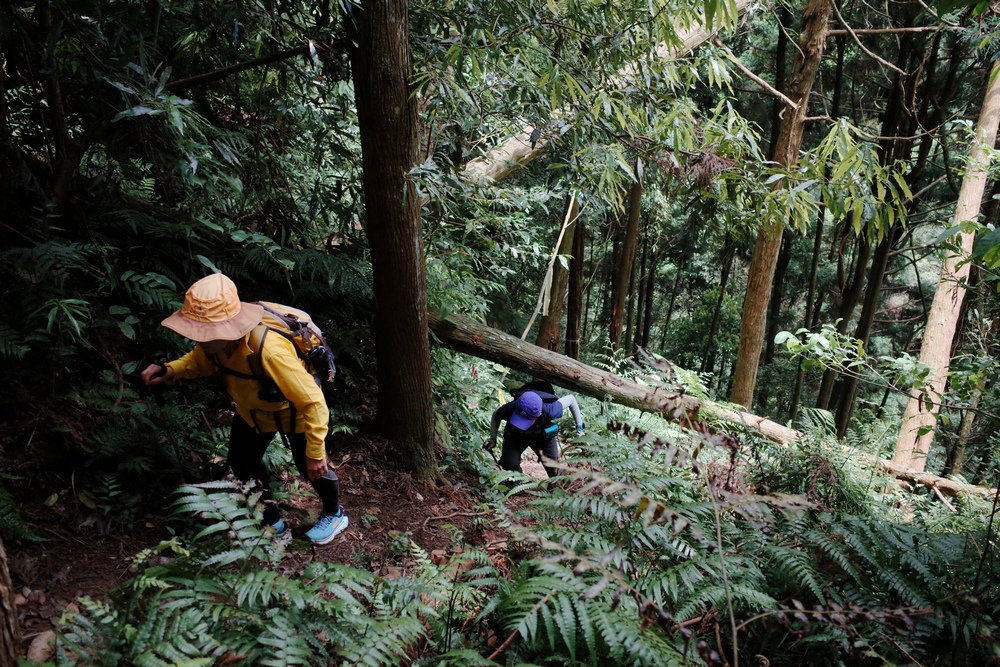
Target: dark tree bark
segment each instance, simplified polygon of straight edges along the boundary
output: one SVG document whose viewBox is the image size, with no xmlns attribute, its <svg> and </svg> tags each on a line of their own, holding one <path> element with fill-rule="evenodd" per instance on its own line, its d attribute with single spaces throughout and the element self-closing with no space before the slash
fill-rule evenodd
<svg viewBox="0 0 1000 667">
<path fill-rule="evenodd" d="M 784 296 L 785 275 L 790 262 L 794 240 L 793 236 L 783 237 L 783 239 L 776 266 L 769 306 L 767 331 L 765 339 L 765 345 L 764 364 L 771 364 L 774 354 L 774 339 L 777 334 L 779 325 L 779 316 Z"/>
<path fill-rule="evenodd" d="M 408 0 L 371 0 L 353 8 L 352 40 L 358 47 L 350 50 L 362 151 L 366 230 L 372 260 L 375 303 L 374 326 L 378 384 L 378 421 L 381 431 L 400 444 L 400 463 L 419 479 L 428 479 L 435 473 L 433 414 L 428 333 L 426 279 L 419 211 L 420 201 L 406 172 L 416 163 L 418 123 L 416 99 L 410 90 L 411 58 L 408 34 Z"/>
<path fill-rule="evenodd" d="M 880 304 L 883 283 L 891 251 L 899 237 L 903 228 L 896 224 L 888 237 L 877 245 L 870 271 L 864 301 L 854 337 L 862 341 L 866 349 L 870 339 L 872 325 Z M 836 421 L 838 437 L 844 437 L 852 412 L 858 384 L 857 378 L 845 377 L 840 379 L 835 388 L 835 393 L 830 405 L 836 409 Z"/>
<path fill-rule="evenodd" d="M 2 538 L 0 538 L 0 665 L 7 666 L 13 666 L 18 664 L 18 657 L 21 653 L 20 636 L 17 620 L 17 610 L 14 601 L 14 593 L 12 583 L 10 578 L 7 557 Z"/>
<path fill-rule="evenodd" d="M 604 290 L 600 322 L 602 326 L 610 326 L 615 295 L 618 291 L 617 283 L 618 279 L 618 273 L 617 268 L 620 263 L 624 232 L 625 227 L 619 217 L 609 211 L 607 218 L 609 237 L 610 251 L 605 253 L 606 267 L 606 273 L 605 277 L 606 289 Z"/>
<path fill-rule="evenodd" d="M 551 350 L 556 350 L 560 347 L 561 339 L 561 328 L 564 298 L 569 280 L 569 269 L 564 267 L 560 261 L 556 260 L 553 266 L 552 280 L 549 288 L 548 311 L 541 318 L 535 344 Z M 557 251 L 559 255 L 569 256 L 572 251 L 576 229 L 576 221 L 579 215 L 579 206 L 575 197 L 571 196 L 567 201 L 567 207 L 560 221 L 560 225 L 567 224 Z"/>
<path fill-rule="evenodd" d="M 639 270 L 637 276 L 633 276 L 633 284 L 638 286 L 638 292 L 634 309 L 634 318 L 635 324 L 630 337 L 630 349 L 635 350 L 642 344 L 642 338 L 645 297 L 647 282 L 646 278 L 647 264 L 649 253 L 649 237 L 648 230 L 649 222 L 647 218 L 643 225 L 643 243 Z"/>
<path fill-rule="evenodd" d="M 857 240 L 858 248 L 855 258 L 851 279 L 846 283 L 842 283 L 841 297 L 836 316 L 837 323 L 836 328 L 839 333 L 843 334 L 847 332 L 854 311 L 861 297 L 868 257 L 870 256 L 871 244 L 863 237 Z M 828 370 L 823 373 L 816 405 L 820 409 L 828 409 L 830 405 L 830 399 L 836 377 L 836 371 Z"/>
<path fill-rule="evenodd" d="M 609 333 L 610 342 L 613 349 L 621 348 L 622 327 L 633 267 L 638 238 L 639 218 L 641 207 L 642 183 L 637 162 L 635 180 L 630 189 L 628 200 L 628 211 L 624 239 L 622 245 L 621 255 L 616 266 L 615 288 L 612 297 L 611 323 Z"/>
<path fill-rule="evenodd" d="M 643 321 L 640 344 L 644 349 L 648 348 L 652 323 L 656 278 L 656 272 L 659 259 L 657 249 L 652 249 L 649 266 L 647 272 Z"/>
<path fill-rule="evenodd" d="M 699 372 L 713 371 L 715 363 L 715 353 L 714 340 L 721 317 L 721 311 L 735 254 L 735 245 L 729 232 L 725 237 L 721 254 L 722 265 L 721 270 L 719 291 L 708 333 L 706 337 L 705 347 L 702 356 L 702 361 Z"/>
<path fill-rule="evenodd" d="M 825 208 L 821 203 L 818 213 L 809 274 L 805 313 L 803 319 L 803 328 L 810 328 L 813 319 L 814 303 L 820 254 L 822 249 L 823 223 Z M 798 366 L 789 409 L 789 420 L 796 419 L 801 399 L 801 393 L 804 376 L 801 360 Z"/>
<path fill-rule="evenodd" d="M 665 315 L 661 339 L 661 350 L 666 349 L 666 343 L 669 331 L 669 326 L 672 320 L 673 313 L 677 295 L 680 289 L 681 278 L 686 265 L 687 255 L 684 255 L 678 262 L 674 282 L 671 291 Z"/>
<path fill-rule="evenodd" d="M 939 35 L 932 41 L 925 57 L 921 57 L 918 34 L 907 34 L 902 38 L 897 65 L 905 71 L 915 70 L 905 77 L 895 74 L 893 93 L 888 99 L 881 136 L 899 135 L 911 137 L 919 128 L 918 113 L 902 101 L 921 99 L 920 120 L 926 128 L 929 121 L 926 91 L 934 90 L 933 79 L 940 42 Z M 875 317 L 881 302 L 882 288 L 893 251 L 903 234 L 902 225 L 897 223 L 889 231 L 876 248 L 869 273 L 863 306 L 854 336 L 867 347 Z M 835 387 L 829 407 L 835 410 L 838 435 L 844 437 L 852 415 L 858 390 L 858 378 L 842 376 Z M 913 139 L 897 139 L 880 142 L 881 161 L 885 164 L 908 158 L 912 154 Z M 919 152 L 906 178 L 912 188 L 917 183 L 913 179 L 923 171 L 925 157 Z M 927 74 L 920 87 L 920 72 L 914 66 L 917 59 L 929 63 L 925 70 Z M 912 12 L 906 18 L 912 23 Z M 907 208 L 914 208 L 911 201 Z"/>
<path fill-rule="evenodd" d="M 778 21 L 778 39 L 775 52 L 775 88 L 780 91 L 784 91 L 786 78 L 788 37 L 787 30 L 791 25 L 791 13 L 787 5 L 781 5 Z M 771 117 L 771 132 L 769 144 L 769 149 L 773 157 L 777 144 L 781 123 L 781 113 L 785 106 L 782 100 L 776 97 L 772 100 Z"/>
<path fill-rule="evenodd" d="M 803 323 L 803 328 L 811 328 L 815 326 L 814 321 L 821 307 L 822 294 L 817 300 L 816 291 L 818 270 L 823 238 L 825 210 L 825 206 L 820 202 L 817 218 L 809 275 L 806 305 Z M 837 45 L 836 67 L 833 88 L 833 97 L 831 103 L 830 114 L 833 119 L 839 118 L 842 99 L 844 74 L 844 60 L 846 37 L 840 37 L 836 39 Z M 789 408 L 789 420 L 796 419 L 800 404 L 804 373 L 801 360 L 797 369 L 796 376 Z M 829 167 L 825 170 L 827 179 L 829 176 Z"/>
<path fill-rule="evenodd" d="M 565 354 L 572 358 L 579 358 L 580 354 L 581 324 L 581 316 L 583 308 L 585 239 L 586 229 L 581 220 L 576 221 L 576 229 L 572 251 L 572 258 L 570 264 L 568 294 L 566 339 L 565 344 Z"/>
</svg>

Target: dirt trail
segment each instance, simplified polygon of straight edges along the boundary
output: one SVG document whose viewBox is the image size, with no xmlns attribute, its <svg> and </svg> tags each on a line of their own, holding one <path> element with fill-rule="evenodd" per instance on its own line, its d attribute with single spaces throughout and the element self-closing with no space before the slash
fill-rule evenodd
<svg viewBox="0 0 1000 667">
<path fill-rule="evenodd" d="M 410 538 L 436 560 L 445 559 L 459 544 L 491 548 L 504 545 L 506 536 L 475 521 L 478 511 L 474 490 L 480 481 L 467 472 L 447 485 L 432 486 L 417 483 L 410 475 L 384 467 L 380 461 L 358 449 L 336 458 L 343 489 L 341 501 L 350 519 L 349 528 L 330 545 L 315 548 L 302 537 L 321 507 L 318 498 L 293 475 L 286 472 L 282 481 L 292 498 L 284 504 L 284 515 L 296 539 L 290 545 L 282 569 L 293 573 L 312 561 L 345 563 L 391 578 L 402 576 L 412 563 L 406 547 Z M 164 517 L 144 518 L 130 531 L 113 528 L 108 535 L 98 535 L 92 527 L 77 527 L 80 521 L 40 503 L 25 510 L 25 517 L 34 526 L 56 526 L 44 532 L 47 542 L 9 545 L 12 578 L 15 586 L 25 651 L 33 638 L 51 628 L 67 605 L 82 596 L 100 598 L 135 574 L 131 562 L 136 553 L 169 538 Z M 521 461 L 524 474 L 543 480 L 547 474 L 529 449 Z"/>
</svg>

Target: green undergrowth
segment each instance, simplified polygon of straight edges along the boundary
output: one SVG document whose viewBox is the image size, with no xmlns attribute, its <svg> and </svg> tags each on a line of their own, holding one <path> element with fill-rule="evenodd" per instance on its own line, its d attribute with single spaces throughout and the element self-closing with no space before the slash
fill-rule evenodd
<svg viewBox="0 0 1000 667">
<path fill-rule="evenodd" d="M 953 521 L 942 521 L 940 508 L 917 495 L 903 510 L 896 494 L 887 493 L 808 442 L 778 451 L 725 438 L 688 433 L 668 441 L 622 422 L 612 422 L 607 433 L 591 433 L 573 444 L 564 475 L 556 481 L 514 480 L 515 503 L 494 502 L 495 525 L 506 527 L 510 537 L 500 551 L 470 545 L 444 563 L 434 563 L 416 543 L 408 545 L 414 565 L 398 580 L 339 564 L 310 563 L 300 572 L 283 567 L 282 549 L 260 525 L 261 508 L 253 491 L 225 482 L 183 486 L 177 492 L 176 512 L 198 527 L 136 557 L 136 575 L 110 594 L 108 600 L 81 599 L 79 613 L 66 613 L 59 624 L 59 664 L 136 665 L 224 664 L 607 665 L 719 664 L 738 655 L 743 663 L 762 655 L 770 664 L 981 664 L 997 657 L 998 581 L 985 554 L 988 507 L 959 501 Z M 781 458 L 787 472 L 778 476 L 768 462 Z"/>
</svg>

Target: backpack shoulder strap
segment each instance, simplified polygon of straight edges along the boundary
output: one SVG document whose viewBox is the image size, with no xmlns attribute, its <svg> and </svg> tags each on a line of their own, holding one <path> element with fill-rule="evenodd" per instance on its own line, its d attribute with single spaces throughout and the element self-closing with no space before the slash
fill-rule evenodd
<svg viewBox="0 0 1000 667">
<path fill-rule="evenodd" d="M 252 353 L 248 358 L 248 364 L 254 377 L 259 379 L 267 377 L 263 368 L 262 359 L 262 350 L 268 333 L 272 328 L 260 322 L 248 335 L 247 341 Z"/>
</svg>

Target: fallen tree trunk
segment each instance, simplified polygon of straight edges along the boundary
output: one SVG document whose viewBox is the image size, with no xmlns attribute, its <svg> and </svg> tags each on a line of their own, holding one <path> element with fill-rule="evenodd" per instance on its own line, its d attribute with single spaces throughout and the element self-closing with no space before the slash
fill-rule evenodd
<svg viewBox="0 0 1000 667">
<path fill-rule="evenodd" d="M 499 363 L 562 387 L 631 408 L 659 414 L 669 421 L 701 431 L 707 430 L 706 419 L 738 424 L 780 444 L 786 444 L 799 440 L 800 432 L 766 418 L 710 401 L 700 400 L 681 391 L 671 391 L 662 386 L 645 385 L 593 367 L 572 358 L 535 345 L 460 315 L 444 316 L 431 312 L 429 316 L 430 328 L 443 345 L 454 350 Z M 933 475 L 911 471 L 890 462 L 865 455 L 867 464 L 885 471 L 896 478 L 929 487 L 951 495 L 965 492 L 990 498 L 997 490 L 965 484 Z"/>
<path fill-rule="evenodd" d="M 643 411 L 658 413 L 671 421 L 692 425 L 703 419 L 716 419 L 740 424 L 778 443 L 787 443 L 798 439 L 799 433 L 772 420 L 664 388 L 645 385 L 593 367 L 559 353 L 542 348 L 463 316 L 453 315 L 445 317 L 430 313 L 430 328 L 447 347 L 479 357 L 500 363 L 562 387 Z"/>
</svg>

